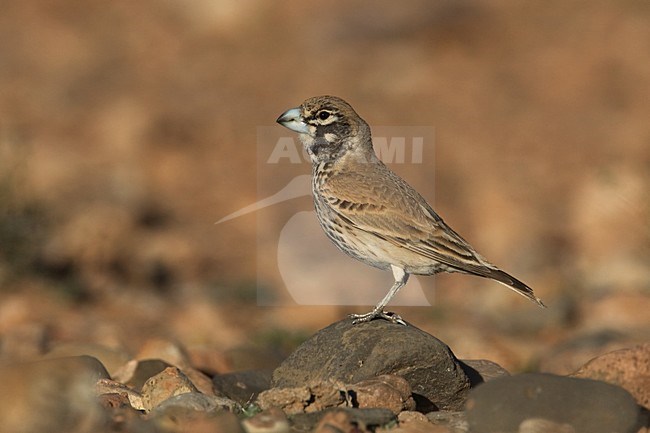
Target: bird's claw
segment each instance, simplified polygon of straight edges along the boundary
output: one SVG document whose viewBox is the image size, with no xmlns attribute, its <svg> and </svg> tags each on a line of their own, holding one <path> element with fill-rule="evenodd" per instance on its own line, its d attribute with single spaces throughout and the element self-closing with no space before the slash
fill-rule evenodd
<svg viewBox="0 0 650 433">
<path fill-rule="evenodd" d="M 349 317 L 353 320 L 352 324 L 366 323 L 376 319 L 383 319 L 388 321 L 392 323 L 399 324 L 406 326 L 406 322 L 397 314 L 392 312 L 386 312 L 382 310 L 374 310 L 370 312 L 363 314 L 350 314 Z"/>
</svg>

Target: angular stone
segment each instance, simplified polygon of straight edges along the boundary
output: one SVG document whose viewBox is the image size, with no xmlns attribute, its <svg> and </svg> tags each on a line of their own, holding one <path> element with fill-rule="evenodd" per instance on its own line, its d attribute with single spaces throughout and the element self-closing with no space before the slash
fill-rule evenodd
<svg viewBox="0 0 650 433">
<path fill-rule="evenodd" d="M 185 349 L 179 344 L 165 339 L 157 338 L 151 338 L 143 343 L 134 359 L 141 360 L 157 359 L 180 368 L 190 365 L 189 357 Z"/>
<path fill-rule="evenodd" d="M 633 395 L 638 404 L 650 410 L 650 342 L 633 348 L 614 351 L 592 359 L 571 376 L 582 378 L 586 378 L 605 381 L 622 387 Z"/>
<path fill-rule="evenodd" d="M 361 381 L 355 384 L 349 385 L 334 381 L 316 382 L 302 387 L 280 388 L 272 388 L 261 393 L 256 401 L 260 408 L 264 409 L 279 408 L 289 415 L 304 412 L 316 412 L 335 407 L 378 408 L 390 409 L 395 415 L 404 410 L 414 410 L 416 405 L 412 395 L 410 386 L 404 378 L 394 375 L 382 375 L 377 377 Z"/>
<path fill-rule="evenodd" d="M 499 432 L 501 433 L 518 432 L 522 426 L 531 425 L 531 418 L 537 423 L 549 422 L 564 431 L 570 427 L 577 433 L 603 433 L 614 432 L 629 433 L 636 432 L 639 415 L 639 408 L 631 395 L 622 388 L 604 382 L 544 374 L 523 374 L 494 380 L 484 384 L 471 391 L 467 406 L 467 418 L 471 431 L 477 433 Z"/>
<path fill-rule="evenodd" d="M 336 380 L 350 384 L 385 374 L 392 374 L 403 377 L 410 384 L 419 410 L 428 411 L 436 409 L 461 409 L 465 400 L 470 386 L 470 381 L 448 346 L 434 337 L 415 327 L 395 324 L 381 320 L 353 325 L 348 318 L 321 330 L 295 350 L 273 373 L 272 387 L 294 387 L 317 381 Z"/>
<path fill-rule="evenodd" d="M 119 395 L 127 399 L 131 407 L 137 410 L 145 410 L 142 402 L 142 398 L 141 394 L 125 385 L 109 379 L 99 379 L 95 385 L 95 389 L 98 396 L 107 395 Z"/>
<path fill-rule="evenodd" d="M 142 400 L 143 406 L 146 411 L 150 411 L 159 404 L 171 397 L 186 393 L 199 392 L 188 378 L 177 367 L 168 367 L 160 373 L 150 378 L 142 387 Z"/>
<path fill-rule="evenodd" d="M 188 365 L 182 367 L 172 365 L 161 359 L 146 359 L 142 360 L 130 360 L 114 373 L 113 377 L 117 380 L 130 386 L 135 389 L 140 390 L 146 381 L 168 368 L 173 367 L 180 369 L 198 390 L 207 395 L 215 395 L 214 388 L 212 381 L 208 376 Z"/>
<path fill-rule="evenodd" d="M 344 406 L 351 406 L 352 404 L 347 402 L 349 398 L 346 385 L 337 382 L 329 381 L 315 382 L 302 387 L 280 388 L 272 388 L 259 394 L 256 401 L 260 408 L 264 410 L 275 408 L 279 408 L 289 415 L 305 412 L 317 412 L 329 408 Z"/>
<path fill-rule="evenodd" d="M 375 378 L 363 380 L 353 385 L 348 386 L 348 395 L 353 394 L 353 406 L 361 408 L 386 408 L 392 411 L 396 415 L 405 410 L 414 410 L 416 405 L 412 395 L 410 386 L 404 378 L 394 375 L 382 375 Z"/>
</svg>

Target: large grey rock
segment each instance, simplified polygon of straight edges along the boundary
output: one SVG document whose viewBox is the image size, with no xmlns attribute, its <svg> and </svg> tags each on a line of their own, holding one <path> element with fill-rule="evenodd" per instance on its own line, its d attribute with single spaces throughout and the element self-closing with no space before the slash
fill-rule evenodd
<svg viewBox="0 0 650 433">
<path fill-rule="evenodd" d="M 628 433 L 637 432 L 640 413 L 639 408 L 631 395 L 620 387 L 599 381 L 536 373 L 499 378 L 479 386 L 471 391 L 467 406 L 467 419 L 472 433 L 504 433 L 526 431 L 565 431 L 575 433 L 609 433 L 613 432 Z M 534 430 L 541 427 L 547 430 Z M 554 430 L 549 430 L 552 425 Z"/>
<path fill-rule="evenodd" d="M 413 326 L 405 326 L 380 320 L 354 325 L 347 319 L 333 324 L 321 330 L 295 350 L 273 373 L 272 386 L 281 388 L 303 386 L 308 383 L 336 380 L 349 384 L 386 374 L 401 376 L 409 382 L 419 409 L 425 411 L 440 409 L 456 410 L 462 407 L 469 391 L 470 381 L 448 346 L 436 338 Z"/>
</svg>

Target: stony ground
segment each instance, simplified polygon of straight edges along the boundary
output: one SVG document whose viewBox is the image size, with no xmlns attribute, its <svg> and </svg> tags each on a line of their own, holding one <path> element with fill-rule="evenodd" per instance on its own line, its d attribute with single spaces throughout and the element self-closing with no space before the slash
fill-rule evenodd
<svg viewBox="0 0 650 433">
<path fill-rule="evenodd" d="M 459 360 L 490 360 L 511 373 L 544 372 L 565 376 L 576 372 L 593 358 L 650 342 L 650 154 L 650 7 L 646 1 L 549 3 L 424 1 L 366 3 L 337 1 L 325 5 L 301 2 L 169 1 L 111 2 L 66 0 L 58 2 L 3 1 L 0 22 L 0 356 L 6 425 L 31 426 L 18 431 L 40 431 L 34 412 L 44 413 L 34 401 L 64 402 L 60 409 L 83 415 L 78 428 L 95 428 L 109 416 L 113 430 L 153 431 L 177 427 L 149 422 L 156 403 L 141 401 L 144 383 L 158 374 L 178 379 L 194 405 L 216 413 L 231 403 L 212 397 L 212 380 L 245 371 L 272 372 L 306 339 L 352 312 L 364 312 L 366 305 L 308 305 L 287 287 L 286 264 L 305 290 L 352 292 L 377 277 L 371 269 L 336 270 L 338 253 L 297 238 L 290 260 L 280 260 L 283 230 L 297 213 L 311 209 L 306 195 L 217 225 L 213 222 L 283 189 L 295 177 L 310 172 L 307 164 L 264 165 L 274 141 L 274 118 L 307 97 L 327 93 L 347 98 L 370 124 L 380 127 L 433 127 L 435 140 L 427 142 L 422 162 L 392 166 L 421 192 L 454 228 L 493 261 L 530 284 L 550 308 L 541 311 L 496 284 L 460 275 L 417 279 L 430 306 L 394 306 L 413 326 L 443 341 Z M 602 377 L 631 391 L 648 381 L 633 379 Z M 74 358 L 59 364 L 31 364 L 40 359 L 84 355 L 100 360 Z M 84 409 L 87 397 L 95 402 L 97 392 L 103 396 L 96 411 Z M 87 394 L 85 385 L 100 379 L 105 387 Z M 389 278 L 379 282 L 373 299 L 381 297 Z M 649 359 L 641 357 L 633 371 L 642 371 Z M 238 429 L 240 417 L 220 420 Z M 348 425 L 351 414 L 331 416 Z"/>
</svg>

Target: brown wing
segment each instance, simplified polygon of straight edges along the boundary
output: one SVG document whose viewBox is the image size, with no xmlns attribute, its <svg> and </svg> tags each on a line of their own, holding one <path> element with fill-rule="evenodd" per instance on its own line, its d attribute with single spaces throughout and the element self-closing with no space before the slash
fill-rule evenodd
<svg viewBox="0 0 650 433">
<path fill-rule="evenodd" d="M 455 232 L 437 215 L 420 194 L 382 164 L 361 164 L 354 169 L 332 175 L 321 189 L 321 193 L 336 212 L 356 227 L 402 247 L 460 270 L 467 266 L 485 267 L 489 263 L 477 254 L 470 245 Z"/>
<path fill-rule="evenodd" d="M 532 289 L 520 281 L 491 264 L 474 250 L 469 244 L 440 218 L 419 193 L 380 162 L 379 164 L 356 164 L 353 171 L 349 168 L 330 177 L 321 189 L 321 193 L 334 211 L 355 227 L 408 250 L 457 270 L 498 281 L 542 306 L 541 301 L 534 295 Z"/>
</svg>

